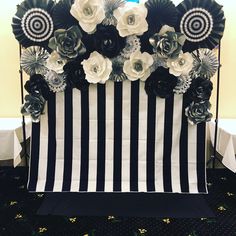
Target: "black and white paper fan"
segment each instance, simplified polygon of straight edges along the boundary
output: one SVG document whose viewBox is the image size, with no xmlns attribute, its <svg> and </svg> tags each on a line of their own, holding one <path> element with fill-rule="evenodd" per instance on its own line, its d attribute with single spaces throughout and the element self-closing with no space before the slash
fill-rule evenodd
<svg viewBox="0 0 236 236">
<path fill-rule="evenodd" d="M 149 30 L 148 31 L 153 34 L 158 33 L 160 30 L 162 26 L 167 25 L 171 26 L 175 26 L 176 23 L 178 18 L 177 11 L 175 6 L 171 0 L 148 0 L 145 4 L 145 5 L 148 10 L 147 21 L 149 26 Z"/>
<path fill-rule="evenodd" d="M 54 6 L 54 0 L 26 0 L 17 6 L 17 11 L 12 21 L 12 26 L 15 37 L 19 42 L 22 46 L 27 47 L 35 45 L 40 46 L 47 47 L 48 41 L 52 35 L 54 30 L 54 25 L 53 20 L 51 16 L 52 10 Z"/>
<path fill-rule="evenodd" d="M 71 15 L 70 10 L 74 2 L 74 0 L 60 0 L 54 7 L 52 15 L 55 26 L 55 29 L 67 29 L 74 25 L 78 25 L 78 21 Z"/>
<path fill-rule="evenodd" d="M 223 35 L 224 30 L 225 26 L 225 20 L 224 13 L 221 6 L 216 1 L 212 0 L 185 0 L 177 6 L 178 13 L 179 17 L 178 23 L 176 28 L 185 35 L 187 39 L 183 48 L 184 51 L 192 51 L 199 48 L 207 48 L 212 49 L 216 47 L 219 43 Z"/>
</svg>

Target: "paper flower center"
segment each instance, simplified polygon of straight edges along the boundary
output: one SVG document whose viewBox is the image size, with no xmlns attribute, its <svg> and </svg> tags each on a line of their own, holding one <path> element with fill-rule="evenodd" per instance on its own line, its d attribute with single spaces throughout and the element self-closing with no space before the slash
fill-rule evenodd
<svg viewBox="0 0 236 236">
<path fill-rule="evenodd" d="M 135 70 L 135 71 L 139 72 L 143 71 L 143 64 L 141 60 L 139 60 L 135 62 L 133 66 Z"/>
<path fill-rule="evenodd" d="M 92 16 L 93 14 L 93 10 L 90 6 L 86 6 L 83 10 L 84 15 L 87 16 Z"/>
<path fill-rule="evenodd" d="M 135 16 L 133 13 L 131 16 L 130 14 L 127 18 L 127 24 L 130 25 L 134 25 L 135 23 Z"/>
</svg>

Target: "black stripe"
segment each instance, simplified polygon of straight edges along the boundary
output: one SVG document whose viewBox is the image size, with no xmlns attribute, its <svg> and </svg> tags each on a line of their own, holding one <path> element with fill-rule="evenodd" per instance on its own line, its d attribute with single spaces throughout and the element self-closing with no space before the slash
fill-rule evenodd
<svg viewBox="0 0 236 236">
<path fill-rule="evenodd" d="M 70 191 L 71 183 L 72 167 L 73 153 L 72 155 L 73 145 L 73 97 L 73 93 L 72 89 L 67 89 L 65 92 L 65 105 L 64 103 L 65 108 L 64 131 L 65 129 L 64 146 L 64 167 L 63 182 L 63 186 L 62 191 Z"/>
<path fill-rule="evenodd" d="M 88 181 L 89 161 L 89 90 L 85 91 L 81 91 L 81 159 L 80 182 L 80 186 L 79 191 L 87 191 L 88 187 Z"/>
<path fill-rule="evenodd" d="M 201 193 L 205 193 L 206 191 L 206 178 L 205 171 L 206 167 L 205 152 L 205 148 L 206 130 L 206 124 L 205 122 L 197 125 L 197 169 L 198 187 L 198 191 Z"/>
<path fill-rule="evenodd" d="M 137 81 L 131 82 L 131 110 L 130 131 L 130 136 L 131 134 L 130 141 L 130 191 L 138 191 L 138 148 L 139 128 L 139 97 L 140 83 L 138 79 Z"/>
<path fill-rule="evenodd" d="M 39 157 L 40 138 L 40 123 L 32 123 L 32 128 L 31 145 L 31 149 L 30 166 L 29 181 L 28 186 L 28 190 L 31 191 L 36 191 L 37 180 L 38 176 Z"/>
<path fill-rule="evenodd" d="M 114 161 L 113 180 L 113 191 L 121 191 L 121 175 L 122 155 L 122 87 L 123 83 L 117 81 L 114 85 Z"/>
<path fill-rule="evenodd" d="M 105 148 L 106 140 L 105 142 L 106 126 L 106 88 L 104 84 L 98 84 L 97 87 L 97 113 L 98 121 L 97 119 L 98 125 L 98 133 L 97 138 L 98 142 L 97 149 L 97 188 L 96 186 L 97 191 L 104 191 L 105 181 Z"/>
<path fill-rule="evenodd" d="M 148 96 L 148 106 L 147 125 L 147 167 L 146 171 L 147 175 L 147 191 L 155 191 L 155 140 L 156 120 L 156 97 L 154 96 Z"/>
<path fill-rule="evenodd" d="M 56 139 L 56 96 L 57 95 L 53 94 L 48 101 L 48 155 L 47 172 L 47 176 L 46 180 L 45 191 L 53 191 L 54 182 L 55 178 L 55 173 L 56 153 L 56 144 L 57 146 Z"/>
<path fill-rule="evenodd" d="M 180 178 L 181 188 L 181 192 L 189 192 L 188 172 L 188 123 L 187 118 L 185 114 L 186 101 L 186 97 L 184 95 L 183 98 L 182 117 L 181 133 L 180 138 Z"/>
<path fill-rule="evenodd" d="M 174 95 L 172 95 L 172 96 L 166 99 L 165 102 L 165 114 L 164 133 L 164 141 L 163 160 L 163 176 L 164 188 L 164 192 L 172 192 L 171 170 L 171 161 L 172 141 L 172 136 L 173 116 L 173 111 Z"/>
</svg>

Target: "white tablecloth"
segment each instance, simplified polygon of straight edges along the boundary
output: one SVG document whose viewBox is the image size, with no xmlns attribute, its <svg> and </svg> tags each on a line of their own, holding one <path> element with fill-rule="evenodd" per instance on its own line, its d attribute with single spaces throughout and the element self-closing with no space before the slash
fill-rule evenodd
<svg viewBox="0 0 236 236">
<path fill-rule="evenodd" d="M 218 130 L 217 147 L 216 149 L 219 154 L 223 157 L 222 163 L 233 172 L 236 172 L 236 123 L 236 119 L 220 119 L 219 121 Z M 216 123 L 212 120 L 209 124 L 210 136 L 212 144 L 214 145 L 215 124 Z"/>
<path fill-rule="evenodd" d="M 22 119 L 20 118 L 0 118 L 0 160 L 8 160 L 13 159 L 14 167 L 16 167 L 21 161 L 20 153 L 22 149 L 21 143 L 23 142 Z M 29 138 L 31 134 L 31 124 L 30 119 L 26 119 L 26 137 Z"/>
</svg>

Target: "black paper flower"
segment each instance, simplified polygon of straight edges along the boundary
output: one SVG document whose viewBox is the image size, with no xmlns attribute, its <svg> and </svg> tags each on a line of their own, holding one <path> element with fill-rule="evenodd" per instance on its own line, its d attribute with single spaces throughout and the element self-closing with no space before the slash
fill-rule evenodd
<svg viewBox="0 0 236 236">
<path fill-rule="evenodd" d="M 186 51 L 192 52 L 194 50 L 200 48 L 207 48 L 212 49 L 216 47 L 219 43 L 223 35 L 225 24 L 225 20 L 224 13 L 222 9 L 222 6 L 218 4 L 215 0 L 185 0 L 177 6 L 178 14 L 178 21 L 176 29 L 181 32 L 185 35 L 187 39 L 183 49 Z"/>
<path fill-rule="evenodd" d="M 192 81 L 191 85 L 187 92 L 187 96 L 190 101 L 199 102 L 207 100 L 209 100 L 212 92 L 213 86 L 212 82 L 210 80 L 203 78 L 199 77 L 193 80 Z"/>
<path fill-rule="evenodd" d="M 47 48 L 49 38 L 52 36 L 54 28 L 53 20 L 51 16 L 53 8 L 55 4 L 53 0 L 42 0 L 38 1 L 34 0 L 24 0 L 21 4 L 17 6 L 17 12 L 13 18 L 12 23 L 13 33 L 15 34 L 15 38 L 19 41 L 19 43 L 25 47 L 34 46 L 41 46 Z"/>
<path fill-rule="evenodd" d="M 45 101 L 43 97 L 39 94 L 30 95 L 32 94 L 30 94 L 25 96 L 25 102 L 21 109 L 21 113 L 24 115 L 31 115 L 32 121 L 35 122 L 39 122 L 40 117 L 43 112 L 45 104 Z"/>
<path fill-rule="evenodd" d="M 203 123 L 201 122 L 206 122 L 210 121 L 213 116 L 210 112 L 211 105 L 209 101 L 202 101 L 198 103 L 192 102 L 185 110 L 185 114 L 188 118 L 188 122 L 193 125 L 196 124 Z"/>
<path fill-rule="evenodd" d="M 173 93 L 173 89 L 176 87 L 177 83 L 177 77 L 171 74 L 169 74 L 168 69 L 162 68 L 164 67 L 159 67 L 156 71 L 152 73 L 145 83 L 145 89 L 146 93 L 150 96 L 158 96 L 162 98 L 166 98 L 170 97 Z"/>
<path fill-rule="evenodd" d="M 71 87 L 72 88 L 76 88 L 82 91 L 87 91 L 90 84 L 85 78 L 85 74 L 83 68 L 83 66 L 78 62 L 74 61 L 72 62 L 68 62 L 64 67 L 64 71 L 66 75 L 66 77 L 67 85 Z"/>
<path fill-rule="evenodd" d="M 94 35 L 94 45 L 97 51 L 101 54 L 109 58 L 113 58 L 119 55 L 119 54 L 124 48 L 126 44 L 126 40 L 125 37 L 121 37 L 120 38 L 119 33 L 115 27 L 111 25 L 107 26 L 101 24 L 97 26 L 97 30 Z"/>
<path fill-rule="evenodd" d="M 32 76 L 29 78 L 31 79 L 26 82 L 24 87 L 28 93 L 34 95 L 34 94 L 38 94 L 42 95 L 45 100 L 48 100 L 51 93 L 49 87 L 47 83 L 44 79 L 42 75 L 38 74 L 36 74 Z"/>
<path fill-rule="evenodd" d="M 74 25 L 78 25 L 78 21 L 71 15 L 70 11 L 71 7 L 74 2 L 74 0 L 60 0 L 60 1 L 56 3 L 55 7 L 53 9 L 52 15 L 56 31 L 58 29 L 67 29 Z"/>
<path fill-rule="evenodd" d="M 76 58 L 79 55 L 83 55 L 86 51 L 86 50 L 82 41 L 81 40 L 82 36 L 82 32 L 80 30 L 78 26 L 73 26 L 66 30 L 62 29 L 57 29 L 54 33 L 54 37 L 50 39 L 49 43 L 49 47 L 53 50 L 56 50 L 62 57 L 72 59 Z"/>
</svg>

